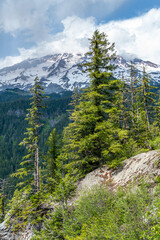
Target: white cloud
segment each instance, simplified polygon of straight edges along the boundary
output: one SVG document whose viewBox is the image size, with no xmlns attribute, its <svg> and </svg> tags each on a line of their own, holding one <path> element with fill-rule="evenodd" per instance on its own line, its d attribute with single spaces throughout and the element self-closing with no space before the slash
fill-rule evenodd
<svg viewBox="0 0 160 240">
<path fill-rule="evenodd" d="M 28 31 L 35 41 L 42 41 L 49 38 L 49 32 L 56 30 L 55 28 L 60 21 L 70 16 L 76 15 L 82 18 L 86 18 L 91 16 L 95 16 L 96 18 L 100 18 L 100 20 L 108 14 L 112 12 L 122 5 L 126 0 L 78 0 L 80 1 L 72 0 L 12 0 L 1 0 L 0 7 L 0 29 L 8 33 L 16 34 L 18 30 L 19 31 Z"/>
<path fill-rule="evenodd" d="M 44 56 L 48 54 L 57 53 L 71 52 L 72 53 L 85 53 L 88 49 L 89 41 L 87 39 L 91 37 L 93 33 L 96 28 L 96 26 L 94 18 L 81 19 L 81 18 L 74 16 L 66 18 L 62 21 L 64 28 L 63 32 L 59 33 L 58 33 L 51 38 L 50 37 L 50 41 L 44 41 L 37 43 L 37 46 L 30 49 L 26 49 L 22 48 L 18 49 L 20 53 L 21 54 L 17 57 L 13 57 L 9 56 L 4 59 L 0 59 L 0 68 L 14 64 L 24 60 L 28 58 L 32 58 Z"/>
<path fill-rule="evenodd" d="M 14 56 L 8 56 L 4 59 L 0 59 L 0 69 L 6 67 L 13 65 L 22 61 L 22 56 L 12 57 Z"/>
<path fill-rule="evenodd" d="M 79 53 L 86 52 L 88 49 L 89 42 L 88 40 L 92 35 L 94 31 L 96 28 L 96 26 L 94 18 L 81 19 L 81 18 L 74 16 L 66 18 L 62 21 L 64 28 L 63 32 L 55 34 L 50 41 L 45 41 L 38 43 L 37 47 L 35 47 L 29 50 L 22 49 L 18 49 L 23 57 L 24 57 L 28 54 L 29 57 L 44 56 L 45 54 L 58 53 L 71 52 L 76 53 L 81 52 Z"/>
<path fill-rule="evenodd" d="M 26 31 L 24 30 L 30 31 L 30 32 L 33 36 L 33 38 L 37 40 L 40 36 L 43 40 L 43 36 L 47 35 L 49 31 L 47 24 L 48 17 L 47 15 L 47 11 L 52 1 L 53 0 L 30 0 L 32 1 L 24 0 L 6 0 L 1 4 L 0 13 L 1 17 L 0 20 L 0 29 L 8 33 L 12 33 L 13 35 L 17 33 L 17 31 Z"/>
<path fill-rule="evenodd" d="M 115 42 L 118 53 L 122 55 L 126 54 L 133 55 L 138 55 L 136 56 L 145 60 L 150 60 L 154 62 L 156 62 L 160 64 L 160 42 L 159 44 L 160 38 L 160 9 L 151 9 L 149 12 L 141 16 L 135 18 L 122 21 L 113 22 L 107 23 L 109 24 L 104 24 L 99 27 L 100 30 L 105 32 L 108 34 L 110 41 L 111 41 Z"/>
<path fill-rule="evenodd" d="M 84 19 L 74 16 L 66 18 L 62 21 L 63 27 L 63 31 L 49 38 L 49 40 L 40 42 L 36 46 L 29 50 L 23 49 L 19 49 L 20 53 L 20 57 L 7 57 L 4 61 L 0 60 L 0 67 L 6 66 L 16 62 L 18 62 L 27 58 L 38 57 L 53 53 L 62 52 L 86 52 L 88 48 L 89 41 L 88 40 L 92 35 L 95 29 L 97 28 L 101 31 L 104 31 L 108 36 L 110 42 L 116 42 L 116 48 L 119 54 L 125 57 L 137 56 L 137 57 L 145 60 L 149 60 L 160 64 L 160 42 L 159 44 L 160 36 L 160 9 L 152 9 L 147 13 L 139 17 L 122 21 L 114 21 L 107 24 L 102 24 L 97 27 L 95 19 L 91 17 Z"/>
</svg>

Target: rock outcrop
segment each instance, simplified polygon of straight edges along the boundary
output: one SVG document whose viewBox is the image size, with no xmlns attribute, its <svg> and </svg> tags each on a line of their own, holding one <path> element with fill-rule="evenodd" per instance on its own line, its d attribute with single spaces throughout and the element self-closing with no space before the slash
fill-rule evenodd
<svg viewBox="0 0 160 240">
<path fill-rule="evenodd" d="M 27 229 L 22 233 L 23 232 L 19 233 L 15 233 L 10 230 L 11 229 L 6 228 L 5 223 L 6 222 L 2 222 L 0 225 L 0 240 L 30 240 L 33 234 L 32 226 L 27 226 Z"/>
<path fill-rule="evenodd" d="M 143 178 L 147 180 L 149 182 L 155 183 L 155 178 L 159 176 L 160 176 L 160 153 L 157 151 L 150 151 L 148 152 L 139 154 L 124 161 L 122 165 L 118 169 L 114 170 L 111 169 L 106 165 L 86 175 L 86 177 L 82 180 L 80 182 L 78 186 L 78 192 L 80 192 L 87 188 L 91 188 L 95 185 L 105 184 L 109 184 L 107 185 L 114 190 L 118 187 L 125 187 L 127 184 L 138 181 Z"/>
</svg>

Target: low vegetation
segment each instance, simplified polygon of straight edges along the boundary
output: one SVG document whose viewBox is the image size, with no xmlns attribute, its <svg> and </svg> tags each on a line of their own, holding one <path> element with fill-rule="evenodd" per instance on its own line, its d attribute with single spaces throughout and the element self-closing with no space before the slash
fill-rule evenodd
<svg viewBox="0 0 160 240">
<path fill-rule="evenodd" d="M 109 191 L 106 186 L 98 187 L 83 193 L 82 197 L 72 206 L 68 208 L 64 214 L 61 207 L 57 207 L 54 212 L 47 217 L 44 222 L 44 226 L 40 232 L 36 232 L 34 237 L 32 239 L 41 239 L 48 240 L 57 239 L 80 240 L 93 239 L 100 240 L 104 239 L 127 240 L 148 239 L 156 240 L 160 239 L 160 200 L 159 198 L 160 188 L 159 184 L 154 192 L 150 192 L 149 185 L 142 183 L 133 192 L 133 188 L 129 188 L 124 190 L 120 189 L 118 191 L 114 192 Z"/>
</svg>

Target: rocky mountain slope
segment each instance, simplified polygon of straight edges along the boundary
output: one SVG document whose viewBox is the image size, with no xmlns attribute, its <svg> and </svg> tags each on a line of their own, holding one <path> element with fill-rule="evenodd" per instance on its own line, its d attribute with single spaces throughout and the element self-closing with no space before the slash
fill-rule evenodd
<svg viewBox="0 0 160 240">
<path fill-rule="evenodd" d="M 160 177 L 160 153 L 157 151 L 150 151 L 148 152 L 139 154 L 124 161 L 122 166 L 116 170 L 112 170 L 105 166 L 101 167 L 86 175 L 86 177 L 79 182 L 78 185 L 77 194 L 76 199 L 82 194 L 84 190 L 88 190 L 95 186 L 95 185 L 99 185 L 103 184 L 108 185 L 109 188 L 114 191 L 119 187 L 125 188 L 129 184 L 133 183 L 135 185 L 139 183 L 142 178 L 151 183 L 153 188 L 156 184 L 156 180 L 159 175 Z M 4 240 L 13 239 L 20 239 L 27 240 L 31 239 L 32 233 L 32 227 L 28 226 L 27 230 L 23 233 L 18 236 L 14 233 L 12 233 L 6 229 L 4 222 L 0 226 L 0 239 Z M 71 204 L 76 200 L 74 199 Z"/>
<path fill-rule="evenodd" d="M 38 76 L 43 83 L 46 91 L 51 93 L 52 92 L 61 92 L 65 90 L 72 90 L 76 87 L 83 88 L 89 86 L 89 78 L 86 73 L 83 73 L 81 68 L 79 64 L 86 62 L 89 60 L 87 57 L 81 54 L 75 54 L 66 53 L 60 54 L 49 55 L 39 58 L 32 59 L 28 59 L 22 62 L 6 68 L 0 69 L 0 90 L 3 90 L 7 88 L 19 88 L 25 90 L 29 90 L 33 83 L 34 77 Z M 138 59 L 134 59 L 133 64 L 138 71 L 138 75 L 141 76 L 144 65 L 146 67 L 146 71 L 151 75 L 153 83 L 156 84 L 160 83 L 160 65 L 155 64 L 151 62 Z M 130 61 L 125 59 L 118 55 L 116 61 L 117 68 L 114 72 L 114 76 L 119 79 L 121 78 L 123 73 L 125 81 L 129 83 L 129 77 Z"/>
</svg>

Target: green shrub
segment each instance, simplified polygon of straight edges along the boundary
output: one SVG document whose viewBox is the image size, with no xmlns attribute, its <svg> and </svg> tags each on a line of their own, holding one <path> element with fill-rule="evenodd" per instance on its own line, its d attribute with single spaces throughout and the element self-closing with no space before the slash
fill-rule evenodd
<svg viewBox="0 0 160 240">
<path fill-rule="evenodd" d="M 153 205 L 152 196 L 147 185 L 143 184 L 136 188 L 130 188 L 127 190 L 118 190 L 117 192 L 113 192 L 102 186 L 93 189 L 89 191 L 84 192 L 80 199 L 76 202 L 74 207 L 68 207 L 68 208 L 62 218 L 62 210 L 59 208 L 53 213 L 50 216 L 44 223 L 44 227 L 39 233 L 37 232 L 34 239 L 47 239 L 45 240 L 54 239 L 81 240 L 91 240 L 89 239 L 101 240 L 106 239 L 111 240 L 113 239 L 118 240 L 159 239 L 157 238 L 146 238 L 149 236 L 156 236 L 156 231 L 158 231 L 160 226 L 159 223 L 152 220 L 151 213 L 149 215 L 148 213 Z M 157 211 L 156 216 L 156 220 L 159 215 Z M 154 205 L 158 206 L 154 199 Z M 155 199 L 158 198 L 158 192 L 156 191 L 157 195 Z M 61 213 L 60 216 L 56 214 Z M 150 234 L 148 231 L 150 228 Z"/>
</svg>

